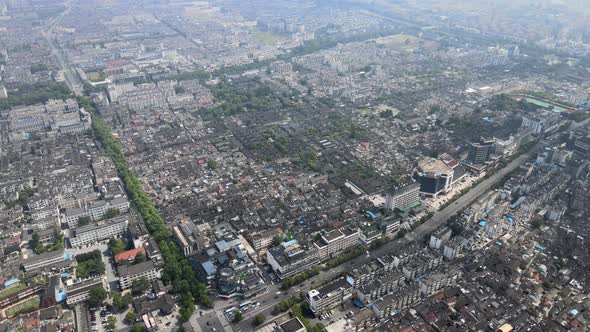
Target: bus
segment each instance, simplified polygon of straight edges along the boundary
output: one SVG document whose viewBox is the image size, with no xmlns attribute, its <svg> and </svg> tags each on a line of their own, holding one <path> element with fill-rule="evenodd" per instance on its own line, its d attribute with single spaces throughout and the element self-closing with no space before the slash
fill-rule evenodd
<svg viewBox="0 0 590 332">
<path fill-rule="evenodd" d="M 246 301 L 239 304 L 240 311 L 241 310 L 247 310 L 250 306 L 253 303 L 250 301 Z"/>
<path fill-rule="evenodd" d="M 229 314 L 234 311 L 237 310 L 237 307 L 231 307 L 227 309 L 226 308 L 225 313 L 226 315 Z"/>
</svg>

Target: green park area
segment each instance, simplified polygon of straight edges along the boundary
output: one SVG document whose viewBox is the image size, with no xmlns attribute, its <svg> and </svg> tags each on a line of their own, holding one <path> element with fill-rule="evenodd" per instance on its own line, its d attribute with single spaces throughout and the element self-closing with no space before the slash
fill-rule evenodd
<svg viewBox="0 0 590 332">
<path fill-rule="evenodd" d="M 274 45 L 279 42 L 284 40 L 286 38 L 285 37 L 277 35 L 267 32 L 259 32 L 254 34 L 253 38 L 257 41 L 264 43 L 268 45 Z"/>
</svg>

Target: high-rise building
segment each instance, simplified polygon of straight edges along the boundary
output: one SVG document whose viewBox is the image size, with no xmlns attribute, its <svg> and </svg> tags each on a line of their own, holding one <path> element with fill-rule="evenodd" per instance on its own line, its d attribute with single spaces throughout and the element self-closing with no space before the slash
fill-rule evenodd
<svg viewBox="0 0 590 332">
<path fill-rule="evenodd" d="M 433 158 L 429 158 L 420 161 L 414 175 L 414 179 L 420 184 L 420 193 L 429 196 L 435 197 L 439 194 L 448 192 L 450 190 L 453 183 L 454 174 L 454 170 L 441 160 Z"/>
<path fill-rule="evenodd" d="M 394 188 L 386 193 L 385 204 L 385 208 L 389 210 L 393 210 L 397 209 L 404 210 L 416 206 L 420 204 L 420 199 L 419 195 L 420 189 L 420 183 L 412 183 L 407 185 L 395 188 Z"/>
<path fill-rule="evenodd" d="M 475 143 L 471 143 L 469 147 L 468 157 L 468 161 L 473 164 L 483 164 L 489 160 L 495 148 L 494 139 L 487 140 L 482 137 L 479 142 Z"/>
</svg>

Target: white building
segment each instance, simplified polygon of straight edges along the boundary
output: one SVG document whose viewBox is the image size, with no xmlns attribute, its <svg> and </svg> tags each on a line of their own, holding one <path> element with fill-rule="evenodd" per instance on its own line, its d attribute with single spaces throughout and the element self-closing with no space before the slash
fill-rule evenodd
<svg viewBox="0 0 590 332">
<path fill-rule="evenodd" d="M 119 277 L 119 283 L 122 290 L 125 290 L 131 288 L 133 281 L 139 279 L 144 278 L 149 281 L 154 280 L 158 278 L 158 271 L 151 260 L 150 260 L 134 265 L 122 265 L 117 268 L 117 270 Z"/>
<path fill-rule="evenodd" d="M 360 235 L 358 229 L 354 229 L 350 227 L 346 227 L 339 230 L 334 230 L 326 233 L 321 236 L 321 240 L 314 242 L 314 246 L 318 249 L 320 260 L 323 260 L 348 249 L 358 244 Z"/>
<path fill-rule="evenodd" d="M 68 226 L 72 229 L 77 227 L 80 218 L 89 217 L 92 221 L 101 219 L 109 210 L 114 209 L 118 210 L 121 213 L 126 213 L 129 209 L 129 201 L 124 197 L 116 197 L 111 200 L 100 200 L 86 205 L 82 208 L 76 208 L 67 210 L 61 217 L 62 221 L 68 224 Z"/>
<path fill-rule="evenodd" d="M 121 237 L 128 229 L 128 220 L 126 216 L 119 216 L 114 218 L 79 227 L 73 230 L 74 236 L 70 238 L 71 247 L 80 247 L 93 244 L 102 241 L 108 240 L 108 239 Z"/>
<path fill-rule="evenodd" d="M 104 279 L 100 277 L 87 280 L 68 286 L 66 290 L 67 296 L 66 303 L 71 306 L 85 301 L 89 298 L 90 290 L 97 288 L 101 288 L 105 289 Z"/>
<path fill-rule="evenodd" d="M 420 183 L 413 183 L 399 188 L 394 188 L 394 189 L 386 193 L 385 204 L 385 208 L 389 210 L 393 210 L 397 209 L 404 210 L 415 206 L 420 203 Z"/>
</svg>

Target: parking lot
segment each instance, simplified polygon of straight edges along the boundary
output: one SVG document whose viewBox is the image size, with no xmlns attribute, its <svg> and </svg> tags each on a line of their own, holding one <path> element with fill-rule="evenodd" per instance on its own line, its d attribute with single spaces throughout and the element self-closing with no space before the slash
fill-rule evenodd
<svg viewBox="0 0 590 332">
<path fill-rule="evenodd" d="M 92 332 L 112 332 L 115 330 L 111 330 L 108 324 L 109 317 L 115 317 L 112 313 L 107 310 L 106 305 L 95 310 L 89 310 L 88 312 L 90 317 L 91 329 Z M 117 325 L 118 327 L 121 321 L 117 320 Z"/>
</svg>

